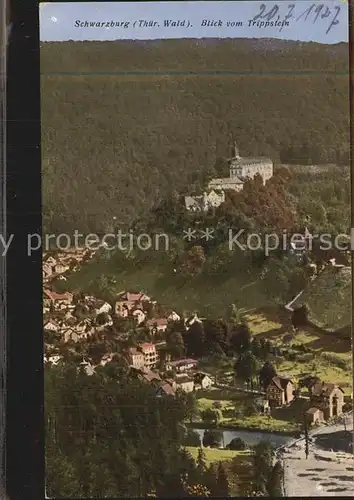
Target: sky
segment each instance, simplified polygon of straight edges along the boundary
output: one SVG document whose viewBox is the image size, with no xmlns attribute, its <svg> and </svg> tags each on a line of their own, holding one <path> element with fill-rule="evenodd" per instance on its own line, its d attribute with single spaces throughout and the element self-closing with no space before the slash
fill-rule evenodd
<svg viewBox="0 0 354 500">
<path fill-rule="evenodd" d="M 265 2 L 266 7 L 262 14 L 261 8 L 262 2 L 255 1 L 195 2 L 131 2 L 108 3 L 104 2 L 76 3 L 40 3 L 40 41 L 67 41 L 135 39 L 140 40 L 175 38 L 275 38 L 331 44 L 348 41 L 348 5 L 346 0 L 329 0 L 310 2 L 303 0 L 293 0 L 294 9 L 289 10 L 290 2 L 280 0 L 278 4 L 269 1 Z M 165 25 L 166 21 L 180 21 L 178 26 Z M 106 23 L 100 27 L 91 25 L 98 22 Z M 153 26 L 143 24 L 152 20 Z M 289 25 L 280 25 L 285 19 Z M 277 27 L 270 24 L 278 20 Z M 264 16 L 254 19 L 259 14 Z M 291 13 L 291 18 L 285 18 Z"/>
</svg>

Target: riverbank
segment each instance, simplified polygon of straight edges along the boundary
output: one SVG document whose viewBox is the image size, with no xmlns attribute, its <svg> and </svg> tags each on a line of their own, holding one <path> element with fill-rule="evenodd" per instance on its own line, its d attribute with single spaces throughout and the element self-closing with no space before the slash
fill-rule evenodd
<svg viewBox="0 0 354 500">
<path fill-rule="evenodd" d="M 271 430 L 262 428 L 245 426 L 233 425 L 226 423 L 225 424 L 221 423 L 216 426 L 211 426 L 202 422 L 194 422 L 192 423 L 185 423 L 186 427 L 193 429 L 212 430 L 227 431 L 234 432 L 238 432 L 238 431 L 263 434 L 267 435 L 271 434 L 288 437 L 296 438 L 300 431 L 291 431 Z"/>
</svg>

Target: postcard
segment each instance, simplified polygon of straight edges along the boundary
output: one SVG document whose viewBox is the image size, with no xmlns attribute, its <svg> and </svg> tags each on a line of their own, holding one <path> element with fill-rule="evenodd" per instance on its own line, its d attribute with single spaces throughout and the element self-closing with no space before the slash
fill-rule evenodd
<svg viewBox="0 0 354 500">
<path fill-rule="evenodd" d="M 350 177 L 348 4 L 344 1 L 229 2 L 46 3 L 40 5 L 43 222 L 42 241 L 33 234 L 28 251 L 43 248 L 43 285 L 46 452 L 46 487 L 48 496 L 73 498 L 315 496 L 353 495 L 352 433 L 351 254 L 352 246 Z"/>
</svg>

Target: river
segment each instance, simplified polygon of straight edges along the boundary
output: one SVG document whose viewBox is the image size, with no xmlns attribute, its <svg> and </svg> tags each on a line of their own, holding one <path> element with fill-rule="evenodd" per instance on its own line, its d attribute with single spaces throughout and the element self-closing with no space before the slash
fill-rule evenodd
<svg viewBox="0 0 354 500">
<path fill-rule="evenodd" d="M 247 446 L 251 447 L 255 445 L 261 441 L 268 441 L 273 447 L 277 448 L 289 442 L 293 441 L 293 437 L 289 436 L 266 432 L 257 432 L 242 430 L 225 430 L 217 429 L 223 432 L 224 445 L 225 447 L 230 443 L 233 438 L 239 438 L 243 440 Z M 192 429 L 200 435 L 201 439 L 203 438 L 205 429 L 195 428 Z"/>
</svg>

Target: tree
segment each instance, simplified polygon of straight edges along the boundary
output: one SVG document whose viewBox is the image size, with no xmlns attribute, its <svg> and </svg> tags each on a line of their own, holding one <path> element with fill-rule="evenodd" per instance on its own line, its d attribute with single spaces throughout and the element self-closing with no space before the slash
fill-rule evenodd
<svg viewBox="0 0 354 500">
<path fill-rule="evenodd" d="M 296 331 L 299 327 L 307 325 L 308 321 L 307 317 L 308 313 L 306 304 L 305 305 L 298 308 L 293 311 L 291 320 L 293 326 Z"/>
<path fill-rule="evenodd" d="M 113 372 L 104 367 L 91 376 L 78 373 L 75 365 L 69 366 L 65 365 L 46 368 L 45 386 L 46 410 L 46 445 L 48 476 L 47 490 L 56 498 L 63 493 L 69 497 L 144 497 L 154 489 L 165 496 L 171 495 L 171 490 L 184 496 L 179 478 L 181 471 L 189 472 L 190 477 L 196 476 L 197 472 L 193 459 L 180 446 L 181 425 L 187 418 L 187 406 L 184 397 L 156 399 L 155 392 L 150 386 L 130 377 L 119 377 L 119 385 Z"/>
<path fill-rule="evenodd" d="M 187 427 L 187 430 L 183 440 L 185 446 L 198 447 L 200 446 L 201 439 L 199 434 L 195 431 L 192 429 L 188 429 Z"/>
<path fill-rule="evenodd" d="M 240 326 L 238 325 L 244 324 L 244 317 L 246 310 L 247 309 L 242 308 L 238 308 L 235 304 L 231 304 L 231 313 L 230 318 L 231 324 L 235 327 Z"/>
<path fill-rule="evenodd" d="M 256 496 L 266 496 L 267 491 L 267 487 L 272 469 L 273 469 L 273 463 L 274 451 L 272 447 L 268 442 L 264 441 L 260 441 L 253 449 L 253 471 L 254 475 L 253 482 L 253 486 Z"/>
<path fill-rule="evenodd" d="M 223 498 L 227 498 L 229 495 L 229 483 L 225 467 L 223 463 L 219 462 L 217 474 L 216 489 L 215 496 Z"/>
<path fill-rule="evenodd" d="M 277 461 L 274 466 L 271 472 L 267 486 L 267 490 L 269 497 L 274 497 L 278 498 L 283 496 L 283 488 L 284 470 L 282 465 L 280 461 Z"/>
<path fill-rule="evenodd" d="M 183 274 L 186 276 L 194 276 L 200 273 L 204 264 L 206 259 L 205 257 L 204 250 L 202 246 L 194 245 L 186 254 L 181 269 Z"/>
<path fill-rule="evenodd" d="M 277 374 L 276 370 L 272 364 L 268 361 L 266 362 L 265 362 L 259 373 L 259 380 L 260 384 L 263 388 L 265 390 L 273 378 L 277 376 Z"/>
<path fill-rule="evenodd" d="M 247 325 L 243 323 L 233 328 L 230 336 L 229 343 L 233 351 L 239 353 L 243 353 L 249 350 L 251 346 L 251 333 Z"/>
<path fill-rule="evenodd" d="M 245 450 L 246 448 L 246 444 L 241 438 L 235 437 L 237 438 L 233 438 L 229 444 L 228 448 L 231 450 Z"/>
<path fill-rule="evenodd" d="M 181 333 L 177 332 L 172 332 L 167 336 L 166 347 L 167 350 L 171 355 L 174 359 L 179 359 L 184 355 L 185 351 L 185 347 L 183 337 Z"/>
<path fill-rule="evenodd" d="M 207 465 L 205 452 L 201 446 L 198 450 L 198 454 L 196 462 L 197 465 L 197 469 L 201 475 L 202 474 L 207 470 Z"/>
<path fill-rule="evenodd" d="M 249 417 L 256 415 L 258 413 L 258 409 L 256 401 L 253 399 L 247 399 L 245 403 L 243 412 L 244 416 Z"/>
<path fill-rule="evenodd" d="M 99 325 L 104 325 L 108 323 L 110 319 L 110 317 L 107 313 L 103 312 L 101 313 L 99 313 L 96 318 L 96 323 Z"/>
<path fill-rule="evenodd" d="M 221 444 L 223 439 L 223 435 L 222 431 L 220 431 L 212 429 L 207 429 L 204 431 L 203 442 L 203 446 L 206 447 L 211 447 L 215 448 L 220 447 Z"/>
<path fill-rule="evenodd" d="M 253 380 L 257 372 L 258 362 L 254 355 L 248 350 L 246 353 L 240 354 L 235 364 L 235 368 L 236 376 L 248 384 L 249 382 L 251 385 L 253 388 Z"/>
<path fill-rule="evenodd" d="M 227 326 L 224 321 L 220 320 L 208 320 L 204 322 L 205 337 L 206 339 L 206 343 L 209 352 L 218 352 L 223 353 L 223 347 L 225 346 L 227 337 Z"/>
<path fill-rule="evenodd" d="M 222 413 L 220 409 L 213 408 L 209 408 L 209 409 L 204 410 L 202 414 L 202 418 L 204 422 L 209 423 L 214 425 L 218 425 L 222 417 Z"/>
<path fill-rule="evenodd" d="M 197 357 L 201 357 L 204 353 L 205 340 L 205 336 L 203 323 L 195 321 L 189 328 L 185 335 L 185 343 L 187 350 L 188 355 Z"/>
</svg>

